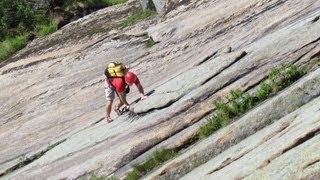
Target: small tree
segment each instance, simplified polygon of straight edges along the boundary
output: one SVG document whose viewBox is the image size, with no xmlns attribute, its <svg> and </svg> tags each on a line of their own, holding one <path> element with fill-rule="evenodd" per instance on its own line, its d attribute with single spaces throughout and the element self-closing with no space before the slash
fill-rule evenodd
<svg viewBox="0 0 320 180">
<path fill-rule="evenodd" d="M 30 3 L 29 3 L 25 0 L 1 0 L 0 3 L 0 39 L 4 39 L 4 37 L 8 35 L 13 36 L 18 35 L 24 33 L 24 31 L 29 30 L 33 30 L 35 26 L 35 12 Z"/>
</svg>

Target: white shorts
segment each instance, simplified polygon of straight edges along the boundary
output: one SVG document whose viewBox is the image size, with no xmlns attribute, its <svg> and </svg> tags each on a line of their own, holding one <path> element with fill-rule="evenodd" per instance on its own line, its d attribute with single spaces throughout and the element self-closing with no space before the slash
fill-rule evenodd
<svg viewBox="0 0 320 180">
<path fill-rule="evenodd" d="M 115 99 L 115 91 L 113 87 L 111 86 L 105 86 L 105 92 L 106 100 L 110 100 L 111 101 Z"/>
</svg>

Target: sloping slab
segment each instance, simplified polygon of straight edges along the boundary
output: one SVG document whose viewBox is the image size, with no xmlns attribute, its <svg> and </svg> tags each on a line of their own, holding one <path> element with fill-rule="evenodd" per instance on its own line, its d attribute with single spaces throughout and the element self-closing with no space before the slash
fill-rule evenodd
<svg viewBox="0 0 320 180">
<path fill-rule="evenodd" d="M 275 97 L 267 101 L 258 107 L 252 110 L 235 122 L 228 126 L 220 130 L 211 136 L 194 146 L 177 158 L 169 162 L 145 178 L 147 179 L 158 178 L 163 176 L 173 178 L 178 177 L 189 171 L 196 166 L 199 162 L 203 163 L 209 160 L 207 159 L 218 154 L 248 137 L 269 124 L 295 110 L 312 99 L 320 95 L 320 68 L 318 70 L 301 79 L 301 80 Z M 277 108 L 273 107 L 277 104 Z"/>
<path fill-rule="evenodd" d="M 276 122 L 244 140 L 240 143 L 230 148 L 208 162 L 194 170 L 182 178 L 187 180 L 198 179 L 255 179 L 267 178 L 268 179 L 296 179 L 311 175 L 320 171 L 320 120 L 320 99 L 319 97 Z"/>
<path fill-rule="evenodd" d="M 178 76 L 172 79 L 154 90 L 155 92 L 150 97 L 143 101 L 141 101 L 134 106 L 134 111 L 137 113 L 142 113 L 150 111 L 150 110 L 163 108 L 170 105 L 175 102 L 183 96 L 190 92 L 191 90 L 196 89 L 209 80 L 215 76 L 220 73 L 226 68 L 247 54 L 244 52 L 235 52 L 214 58 L 210 59 L 206 62 L 189 70 L 184 72 Z"/>
</svg>

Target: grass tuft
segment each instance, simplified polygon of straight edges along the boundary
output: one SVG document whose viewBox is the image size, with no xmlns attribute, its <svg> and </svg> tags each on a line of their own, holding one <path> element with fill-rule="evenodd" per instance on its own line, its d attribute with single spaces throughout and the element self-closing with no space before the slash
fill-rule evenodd
<svg viewBox="0 0 320 180">
<path fill-rule="evenodd" d="M 151 47 L 155 45 L 156 44 L 158 43 L 156 42 L 150 37 L 146 43 L 147 47 Z"/>
<path fill-rule="evenodd" d="M 6 38 L 4 41 L 0 42 L 0 62 L 4 60 L 10 56 L 11 55 L 18 50 L 22 49 L 26 44 L 27 42 L 27 35 L 21 35 L 19 36 Z"/>
<path fill-rule="evenodd" d="M 259 101 L 262 101 L 268 98 L 269 94 L 273 93 L 272 92 L 272 87 L 269 83 L 263 82 L 260 84 L 260 88 L 259 88 L 256 93 L 256 97 L 257 97 Z"/>
<path fill-rule="evenodd" d="M 43 37 L 43 36 L 47 36 L 46 35 L 56 31 L 57 29 L 57 24 L 54 20 L 50 20 L 52 21 L 49 21 L 49 23 L 42 25 L 38 25 L 37 28 L 38 34 Z"/>
<path fill-rule="evenodd" d="M 136 180 L 138 179 L 154 168 L 158 166 L 164 162 L 170 159 L 171 159 L 177 155 L 177 153 L 175 150 L 169 149 L 162 149 L 154 152 L 152 156 L 148 158 L 145 162 L 141 164 L 137 164 L 133 165 L 133 170 L 129 173 L 127 175 L 125 179 L 128 180 Z"/>
<path fill-rule="evenodd" d="M 319 68 L 320 64 L 320 56 L 316 57 L 315 57 L 310 60 L 308 64 L 306 64 L 306 66 L 304 68 L 305 71 L 307 72 L 311 70 L 316 66 L 318 66 Z"/>
<path fill-rule="evenodd" d="M 114 176 L 108 177 L 102 177 L 94 175 L 93 175 L 91 176 L 90 176 L 89 180 L 118 180 L 118 178 Z M 84 179 L 86 178 L 81 178 L 81 180 Z"/>
</svg>

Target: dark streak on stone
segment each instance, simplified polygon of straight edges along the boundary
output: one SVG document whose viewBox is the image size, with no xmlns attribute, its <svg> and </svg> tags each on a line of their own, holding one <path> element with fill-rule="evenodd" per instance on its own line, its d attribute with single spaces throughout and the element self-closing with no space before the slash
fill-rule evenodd
<svg viewBox="0 0 320 180">
<path fill-rule="evenodd" d="M 318 51 L 318 52 L 310 57 L 310 59 L 319 58 L 320 58 L 320 51 Z"/>
<path fill-rule="evenodd" d="M 224 85 L 218 89 L 214 91 L 205 93 L 201 96 L 198 99 L 197 97 L 197 102 L 204 100 L 208 98 L 215 93 L 228 86 L 234 82 L 245 76 L 251 72 L 252 71 L 247 71 L 233 78 L 228 82 Z M 205 81 L 202 85 L 206 83 L 215 77 L 228 68 L 234 64 L 248 54 L 244 51 L 240 56 L 235 59 L 235 61 L 216 74 L 210 78 Z"/>
<path fill-rule="evenodd" d="M 102 38 L 90 45 L 84 48 L 84 50 L 88 49 L 94 46 L 103 41 L 109 37 L 109 35 L 103 37 Z"/>
<path fill-rule="evenodd" d="M 303 169 L 307 169 L 307 168 L 320 162 L 320 159 L 315 159 L 317 160 L 314 160 L 311 162 L 307 164 L 303 167 Z"/>
<path fill-rule="evenodd" d="M 246 23 L 253 21 L 251 20 L 258 16 L 276 7 L 280 6 L 280 5 L 285 3 L 285 2 L 289 0 L 285 0 L 283 1 L 277 1 L 276 3 L 272 4 L 269 6 L 268 6 L 260 12 L 256 14 L 254 14 L 246 19 L 245 19 L 236 25 L 234 26 L 238 26 L 242 24 L 248 24 Z"/>
<path fill-rule="evenodd" d="M 228 86 L 237 81 L 243 77 L 249 74 L 250 73 L 252 72 L 248 71 L 244 73 L 239 75 L 239 76 L 233 78 L 228 82 L 221 87 L 216 90 L 211 92 L 205 93 L 200 97 L 197 99 L 198 101 L 199 102 L 207 99 L 214 94 L 219 91 L 223 89 Z"/>
<path fill-rule="evenodd" d="M 320 132 L 320 129 L 316 129 L 308 133 L 304 136 L 296 140 L 296 142 L 292 145 L 282 151 L 282 155 L 283 154 L 292 149 L 302 144 L 312 138 L 316 135 L 316 133 Z"/>
<path fill-rule="evenodd" d="M 49 91 L 48 90 L 46 91 L 41 93 L 37 95 L 30 98 L 29 100 L 30 100 L 40 97 L 40 96 L 45 94 Z"/>
<path fill-rule="evenodd" d="M 24 113 L 19 112 L 21 113 L 18 113 L 8 119 L 2 124 L 1 125 L 7 124 L 8 123 L 13 120 L 20 118 L 23 114 Z"/>
<path fill-rule="evenodd" d="M 138 113 L 135 114 L 140 115 L 142 116 L 151 112 L 155 110 L 159 110 L 164 109 L 170 106 L 174 103 L 178 101 L 178 100 L 182 98 L 182 96 L 180 97 L 175 99 L 171 99 L 169 102 L 164 105 L 160 107 L 151 108 L 146 111 Z"/>
<path fill-rule="evenodd" d="M 4 176 L 14 171 L 26 166 L 27 165 L 38 159 L 42 156 L 47 152 L 51 150 L 52 149 L 65 141 L 67 140 L 65 139 L 62 140 L 57 142 L 49 146 L 44 150 L 40 151 L 40 152 L 35 154 L 30 157 L 28 157 L 24 160 L 15 165 L 10 168 L 9 168 L 4 172 L 0 174 L 0 177 Z"/>
<path fill-rule="evenodd" d="M 311 22 L 313 23 L 317 22 L 320 18 L 320 16 L 318 16 L 314 18 Z"/>
<path fill-rule="evenodd" d="M 208 172 L 206 175 L 208 175 L 213 174 L 213 173 L 218 171 L 222 169 L 230 164 L 235 161 L 241 158 L 245 155 L 249 153 L 251 151 L 248 151 L 242 154 L 238 157 L 231 159 L 232 158 L 228 158 L 220 164 L 223 164 L 221 165 L 217 168 L 213 170 Z"/>
<path fill-rule="evenodd" d="M 95 85 L 99 83 L 101 83 L 105 80 L 99 80 L 99 81 L 91 83 L 92 84 L 82 87 L 81 86 L 81 90 Z"/>
<path fill-rule="evenodd" d="M 318 42 L 319 40 L 320 42 L 320 38 L 319 36 L 316 40 L 309 42 L 311 43 L 306 44 L 298 49 L 292 53 L 292 54 L 297 52 L 302 49 L 310 45 Z M 309 48 L 311 49 L 303 54 L 293 62 L 293 64 L 297 62 L 310 52 L 313 51 L 311 50 L 317 46 L 316 44 L 313 48 Z M 314 57 L 318 57 L 320 54 L 320 50 L 319 52 L 312 56 L 311 57 L 312 60 Z"/>
<path fill-rule="evenodd" d="M 49 68 L 58 63 L 62 62 L 62 60 L 59 60 L 53 63 L 49 66 L 47 67 Z"/>
<path fill-rule="evenodd" d="M 283 154 L 294 148 L 295 148 L 300 145 L 317 135 L 320 131 L 320 129 L 316 129 L 308 133 L 304 136 L 296 140 L 296 142 L 287 148 L 285 149 L 281 152 L 277 154 L 276 154 L 270 158 L 266 160 L 264 164 L 259 167 L 259 169 L 261 169 L 271 163 L 271 161 L 277 158 Z M 305 166 L 304 168 L 306 168 L 311 165 L 317 163 L 316 161 Z M 247 175 L 241 178 L 241 179 L 246 177 L 250 175 L 250 174 Z"/>
<path fill-rule="evenodd" d="M 320 132 L 320 129 L 316 129 L 308 133 L 304 136 L 296 140 L 296 142 L 290 146 L 283 150 L 283 151 L 276 154 L 263 162 L 266 162 L 262 164 L 259 168 L 260 169 L 264 168 L 265 167 L 272 162 L 272 161 L 280 156 L 285 153 L 294 148 L 295 148 L 300 145 L 312 138 L 318 133 Z M 241 177 L 241 179 L 242 179 L 250 175 L 249 173 L 248 175 Z M 306 168 L 307 166 L 311 166 L 309 165 L 308 165 L 304 167 Z M 313 164 L 315 163 L 311 163 L 311 165 Z"/>
<path fill-rule="evenodd" d="M 205 84 L 214 78 L 222 72 L 229 68 L 230 67 L 241 59 L 247 55 L 247 54 L 244 50 L 239 56 L 235 58 L 235 60 L 223 69 L 218 72 L 203 82 L 201 85 L 204 85 Z"/>
<path fill-rule="evenodd" d="M 216 51 L 212 53 L 203 59 L 203 60 L 196 64 L 194 65 L 198 66 L 202 64 L 210 59 L 217 54 L 217 51 Z"/>
<path fill-rule="evenodd" d="M 259 144 L 252 148 L 246 151 L 239 156 L 235 158 L 231 159 L 232 158 L 228 158 L 220 164 L 223 164 L 221 165 L 217 168 L 207 173 L 207 175 L 209 175 L 222 169 L 230 164 L 235 161 L 236 161 L 241 158 L 245 155 L 252 151 L 254 149 L 258 146 L 260 146 L 261 143 L 259 143 Z M 288 127 L 289 127 L 289 124 L 285 124 L 283 127 L 272 134 L 262 139 L 263 142 L 262 143 L 267 141 L 271 139 L 273 137 L 279 133 L 283 131 Z"/>
<path fill-rule="evenodd" d="M 185 112 L 190 108 L 196 103 L 194 100 L 188 100 L 190 101 L 186 101 L 181 107 L 180 105 L 180 109 L 176 109 L 178 110 L 176 111 L 170 115 L 168 115 L 168 116 L 164 118 L 159 120 L 157 124 L 153 124 L 152 126 L 146 127 L 137 131 L 138 132 L 143 130 L 146 129 L 150 128 L 163 122 L 165 122 L 171 119 L 172 117 L 177 116 Z M 137 115 L 142 115 L 148 113 L 146 112 L 144 113 L 137 113 Z M 161 107 L 164 108 L 166 107 Z"/>
<path fill-rule="evenodd" d="M 55 59 L 51 57 L 49 58 L 44 59 L 37 61 L 33 62 L 23 65 L 16 67 L 11 68 L 2 72 L 1 75 L 3 75 L 11 72 L 12 71 L 19 70 L 24 68 L 28 68 L 28 67 L 36 65 L 40 63 L 49 61 L 53 59 Z"/>
<path fill-rule="evenodd" d="M 92 124 L 91 125 L 91 126 L 94 125 L 98 124 L 100 122 L 106 118 L 103 117 L 101 118 L 97 121 Z"/>
<path fill-rule="evenodd" d="M 245 25 L 252 21 L 255 17 L 257 17 L 262 14 L 282 4 L 286 2 L 287 0 L 283 1 L 277 2 L 276 3 L 269 6 L 264 9 L 260 12 L 255 14 L 253 14 L 247 18 L 232 26 L 229 26 L 220 30 L 215 33 L 212 37 L 216 37 L 215 38 L 220 35 L 227 31 L 228 31 L 235 28 L 236 27 L 241 25 Z M 226 22 L 222 22 L 215 25 L 217 26 L 223 23 L 227 23 Z"/>
</svg>

